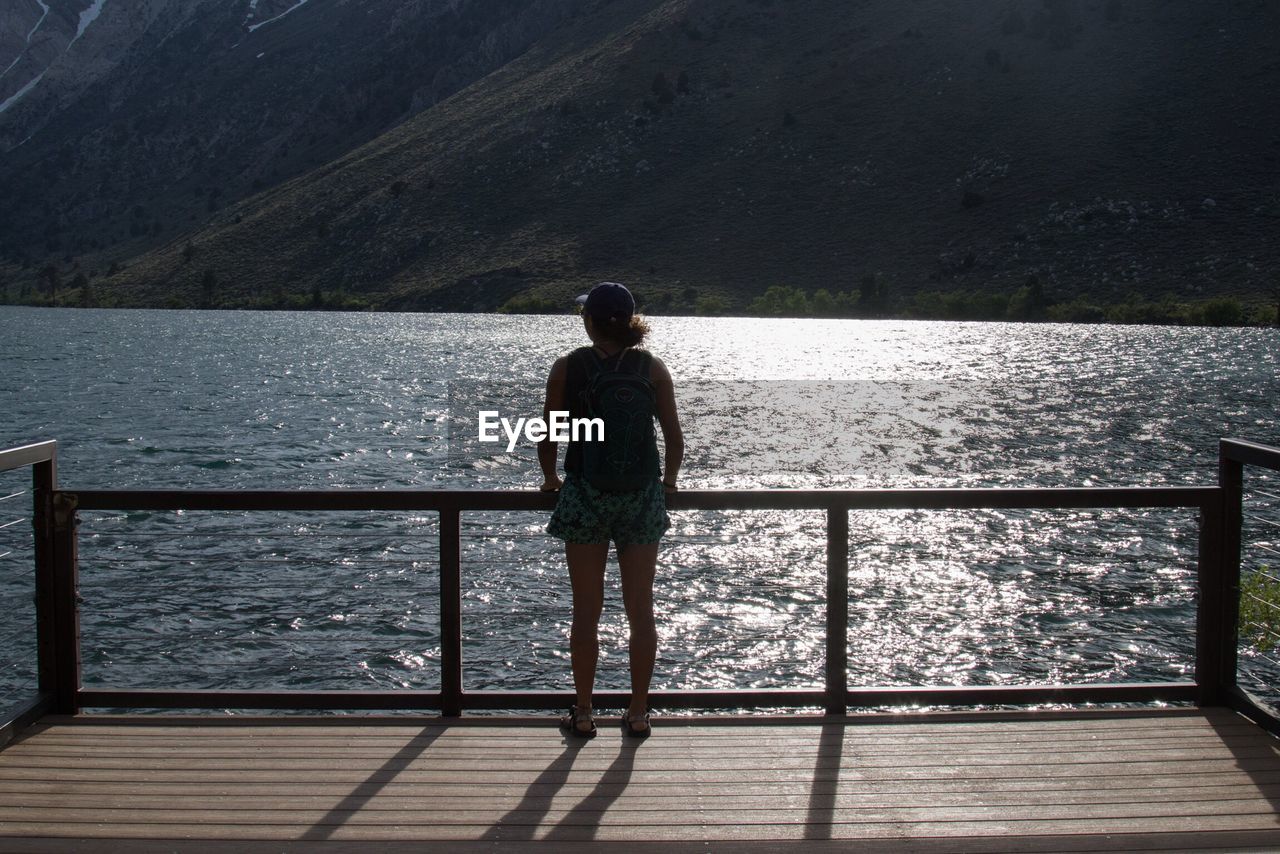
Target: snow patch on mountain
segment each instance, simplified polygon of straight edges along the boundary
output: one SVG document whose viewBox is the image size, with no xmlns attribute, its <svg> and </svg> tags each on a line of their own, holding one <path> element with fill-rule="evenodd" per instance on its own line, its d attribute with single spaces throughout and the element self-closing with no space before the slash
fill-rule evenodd
<svg viewBox="0 0 1280 854">
<path fill-rule="evenodd" d="M 30 44 L 31 39 L 49 14 L 50 8 L 43 0 L 36 0 L 37 4 L 42 8 L 43 14 L 29 33 L 26 38 L 26 42 Z"/>
<path fill-rule="evenodd" d="M 265 21 L 248 26 L 248 32 L 253 32 L 259 28 L 282 18 L 306 4 L 309 0 L 299 0 L 295 4 L 282 13 Z M 251 0 L 250 16 L 256 7 L 256 0 Z"/>
<path fill-rule="evenodd" d="M 43 13 L 26 37 L 26 44 L 30 45 L 31 39 L 49 14 L 50 8 L 43 0 L 35 0 L 42 9 Z M 25 54 L 25 49 L 20 51 L 11 64 L 2 72 L 0 72 L 0 79 L 7 75 L 10 70 L 19 63 Z M 4 110 L 0 108 L 0 113 Z"/>
<path fill-rule="evenodd" d="M 255 17 L 259 0 L 249 0 L 248 10 L 242 25 L 249 26 L 250 21 Z"/>
<path fill-rule="evenodd" d="M 93 0 L 89 7 L 81 12 L 76 34 L 58 56 L 59 60 L 85 32 L 88 28 L 100 15 L 107 0 Z M 49 64 L 43 71 L 2 103 L 0 103 L 0 113 L 3 113 L 10 107 L 32 91 L 41 81 L 53 63 Z M 36 0 L 44 12 L 27 37 L 27 44 L 30 44 L 31 39 L 49 14 L 50 6 L 42 0 Z M 2 77 L 15 66 L 23 54 L 18 57 L 0 76 Z"/>
<path fill-rule="evenodd" d="M 68 45 L 68 47 L 81 37 L 87 29 L 100 15 L 106 0 L 94 0 L 90 7 L 84 10 L 81 14 L 76 36 L 71 41 Z"/>
<path fill-rule="evenodd" d="M 0 113 L 4 112 L 11 106 L 31 91 L 42 79 L 46 72 L 43 71 L 14 94 L 0 104 Z"/>
</svg>

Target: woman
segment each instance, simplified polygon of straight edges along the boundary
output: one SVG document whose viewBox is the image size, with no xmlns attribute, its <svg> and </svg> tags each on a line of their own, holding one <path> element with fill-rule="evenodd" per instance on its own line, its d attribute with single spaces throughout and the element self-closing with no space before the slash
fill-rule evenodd
<svg viewBox="0 0 1280 854">
<path fill-rule="evenodd" d="M 653 610 L 653 587 L 660 536 L 669 527 L 665 496 L 676 491 L 677 477 L 683 456 L 683 438 L 677 414 L 672 378 L 661 360 L 637 349 L 649 331 L 646 323 L 635 315 L 635 301 L 624 285 L 602 282 L 580 299 L 585 330 L 593 346 L 580 348 L 554 362 L 547 384 L 543 416 L 549 423 L 551 411 L 569 411 L 572 418 L 586 418 L 588 405 L 584 393 L 600 370 L 646 374 L 653 393 L 653 415 L 646 415 L 646 458 L 652 461 L 652 469 L 642 471 L 640 488 L 623 491 L 604 491 L 589 481 L 591 462 L 584 463 L 584 442 L 569 441 L 565 457 L 563 483 L 556 472 L 557 445 L 548 438 L 537 447 L 545 491 L 560 491 L 547 533 L 564 540 L 573 598 L 573 614 L 570 643 L 576 703 L 560 723 L 572 735 L 589 738 L 597 733 L 592 714 L 592 695 L 598 656 L 598 625 L 603 605 L 605 568 L 610 539 L 616 544 L 625 610 L 629 625 L 630 703 L 621 721 L 625 734 L 641 739 L 649 736 L 648 694 L 656 657 L 657 638 Z M 650 426 L 655 415 L 664 436 L 666 455 L 661 471 L 657 464 L 656 441 Z"/>
</svg>

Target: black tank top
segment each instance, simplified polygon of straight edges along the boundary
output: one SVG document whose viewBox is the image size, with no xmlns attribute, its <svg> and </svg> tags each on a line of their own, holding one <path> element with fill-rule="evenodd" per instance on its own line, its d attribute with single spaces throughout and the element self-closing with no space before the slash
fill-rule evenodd
<svg viewBox="0 0 1280 854">
<path fill-rule="evenodd" d="M 588 368 L 593 362 L 592 347 L 580 347 L 571 352 L 567 359 L 565 391 L 565 399 L 571 418 L 586 418 L 587 414 L 583 397 L 588 381 Z M 566 445 L 566 454 L 563 468 L 566 473 L 580 473 L 582 468 L 582 444 L 570 440 Z M 624 370 L 638 371 L 643 354 L 633 348 L 628 348 L 619 362 Z M 651 360 L 645 371 L 645 378 L 651 381 Z M 611 364 L 617 354 L 605 358 L 606 363 Z"/>
</svg>

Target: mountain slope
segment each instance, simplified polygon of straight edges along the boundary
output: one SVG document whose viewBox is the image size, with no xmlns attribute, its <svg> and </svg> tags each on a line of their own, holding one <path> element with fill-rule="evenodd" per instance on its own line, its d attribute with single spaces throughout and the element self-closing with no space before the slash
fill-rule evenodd
<svg viewBox="0 0 1280 854">
<path fill-rule="evenodd" d="M 332 160 L 502 65 L 551 28 L 573 8 L 576 0 L 349 0 L 152 0 L 143 4 L 108 0 L 73 51 L 64 49 L 39 85 L 0 115 L 0 195 L 9 201 L 0 212 L 0 252 L 18 262 L 108 252 L 112 258 L 141 252 L 201 223 L 219 208 Z"/>
<path fill-rule="evenodd" d="M 576 7 L 517 59 L 361 148 L 214 216 L 208 226 L 135 260 L 99 288 L 152 305 L 170 296 L 233 306 L 267 293 L 345 292 L 391 307 L 489 310 L 522 293 L 560 300 L 595 279 L 617 278 L 635 285 L 657 307 L 685 308 L 697 294 L 715 293 L 738 305 L 773 284 L 849 290 L 866 275 L 877 274 L 895 296 L 927 289 L 1016 288 L 1034 274 L 1055 297 L 1198 296 L 1263 292 L 1280 261 L 1273 235 L 1280 212 L 1280 124 L 1274 97 L 1280 73 L 1272 48 L 1280 7 L 1255 0 L 1210 5 L 1139 0 L 1093 4 L 1063 0 L 1016 0 L 1001 4 L 879 0 L 619 0 Z"/>
</svg>

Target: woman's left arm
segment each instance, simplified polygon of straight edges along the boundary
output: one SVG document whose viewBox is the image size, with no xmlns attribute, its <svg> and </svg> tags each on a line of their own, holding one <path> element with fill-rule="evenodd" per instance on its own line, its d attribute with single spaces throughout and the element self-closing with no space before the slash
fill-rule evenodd
<svg viewBox="0 0 1280 854">
<path fill-rule="evenodd" d="M 667 492 L 674 492 L 677 487 L 677 477 L 683 461 L 685 445 L 677 411 L 672 377 L 662 361 L 654 356 L 652 366 L 652 374 L 655 392 L 656 413 L 663 436 L 665 449 L 663 483 Z"/>
</svg>

